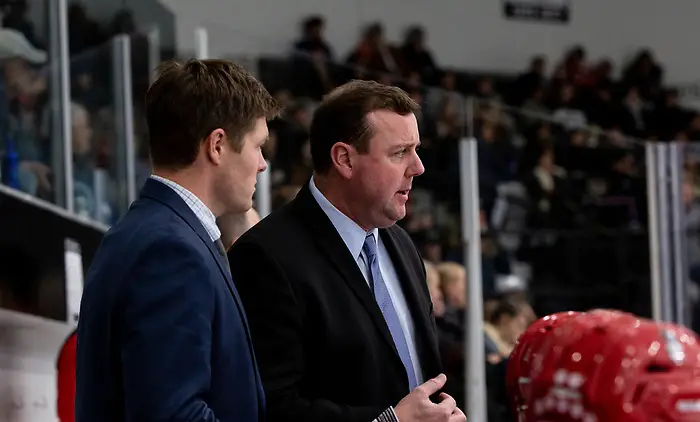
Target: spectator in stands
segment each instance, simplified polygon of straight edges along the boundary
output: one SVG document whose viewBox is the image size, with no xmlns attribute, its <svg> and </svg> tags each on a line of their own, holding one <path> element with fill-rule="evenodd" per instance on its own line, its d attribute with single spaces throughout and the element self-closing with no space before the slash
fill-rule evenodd
<svg viewBox="0 0 700 422">
<path fill-rule="evenodd" d="M 425 285 L 423 262 L 406 232 L 394 224 L 405 216 L 406 191 L 413 179 L 424 172 L 416 150 L 419 139 L 414 113 L 419 106 L 402 90 L 372 82 L 353 81 L 329 93 L 316 111 L 310 133 L 314 174 L 290 205 L 265 218 L 237 241 L 229 254 L 232 271 L 246 309 L 267 398 L 268 421 L 341 422 L 363 422 L 377 417 L 381 420 L 406 422 L 426 420 L 460 422 L 466 419 L 450 397 L 442 394 L 439 406 L 424 395 L 422 383 L 438 374 L 440 368 L 436 334 L 429 312 L 431 301 Z M 442 375 L 426 385 L 443 385 L 446 379 Z M 435 405 L 449 410 L 437 416 Z M 415 327 L 409 337 L 403 327 Z M 394 274 L 403 274 L 400 284 Z"/>
<path fill-rule="evenodd" d="M 477 82 L 476 88 L 474 93 L 475 97 L 484 100 L 499 101 L 499 96 L 495 89 L 494 84 L 492 78 L 486 76 L 480 78 Z"/>
<path fill-rule="evenodd" d="M 400 49 L 401 65 L 404 74 L 414 73 L 419 76 L 419 79 L 422 83 L 431 85 L 437 82 L 438 69 L 433 59 L 432 55 L 426 46 L 426 39 L 425 30 L 419 26 L 413 26 L 407 30 L 404 42 Z"/>
<path fill-rule="evenodd" d="M 688 138 L 692 140 L 700 140 L 700 113 L 694 111 L 690 118 L 690 123 L 688 129 Z"/>
<path fill-rule="evenodd" d="M 311 106 L 308 101 L 298 100 L 290 105 L 283 113 L 282 117 L 271 122 L 270 129 L 275 132 L 276 136 L 284 141 L 276 143 L 275 161 L 273 163 L 273 169 L 280 170 L 284 173 L 283 183 L 302 184 L 306 179 L 300 180 L 296 173 L 300 171 L 299 166 L 303 167 L 302 160 L 302 148 L 307 141 L 309 136 L 309 126 L 310 122 Z"/>
<path fill-rule="evenodd" d="M 255 209 L 252 208 L 243 214 L 237 213 L 228 214 L 217 218 L 217 225 L 221 231 L 222 235 L 222 242 L 227 251 L 228 251 L 238 238 L 248 230 L 260 221 L 260 216 Z"/>
<path fill-rule="evenodd" d="M 85 107 L 77 103 L 71 103 L 72 138 L 74 195 L 74 201 L 77 214 L 85 218 L 89 218 L 104 222 L 100 215 L 103 208 L 109 206 L 105 201 L 107 197 L 100 198 L 96 197 L 95 173 L 96 169 L 94 153 L 92 143 L 93 133 L 90 120 L 90 115 Z M 106 195 L 111 190 L 108 181 L 104 185 Z"/>
<path fill-rule="evenodd" d="M 294 91 L 297 95 L 309 97 L 315 100 L 320 100 L 324 94 L 333 88 L 335 84 L 333 80 L 331 65 L 334 59 L 332 49 L 324 38 L 325 20 L 320 16 L 312 16 L 303 21 L 302 37 L 294 44 L 294 49 L 297 54 L 294 61 L 295 83 Z"/>
<path fill-rule="evenodd" d="M 96 47 L 108 40 L 100 26 L 98 22 L 88 15 L 87 7 L 81 2 L 70 2 L 68 9 L 68 29 L 69 51 L 72 56 Z"/>
<path fill-rule="evenodd" d="M 654 58 L 653 53 L 649 50 L 641 50 L 624 71 L 622 77 L 622 84 L 629 86 L 633 86 L 639 89 L 641 96 L 647 100 L 653 101 L 662 94 L 663 70 Z"/>
<path fill-rule="evenodd" d="M 654 112 L 653 119 L 655 126 L 655 132 L 661 140 L 669 140 L 673 139 L 686 127 L 688 120 L 688 113 L 680 107 L 679 92 L 675 89 L 667 89 L 663 95 L 660 103 L 656 108 Z"/>
<path fill-rule="evenodd" d="M 444 70 L 440 78 L 439 88 L 429 88 L 426 100 L 426 110 L 433 118 L 437 119 L 441 113 L 444 105 L 448 100 L 452 103 L 460 119 L 459 122 L 461 127 L 466 124 L 467 109 L 466 104 L 467 104 L 465 96 L 457 90 L 457 79 L 456 74 L 452 71 Z"/>
<path fill-rule="evenodd" d="M 644 137 L 647 132 L 647 122 L 650 111 L 640 95 L 638 88 L 631 86 L 627 91 L 622 101 L 622 106 L 618 113 L 618 126 L 622 132 L 630 136 L 637 137 Z"/>
<path fill-rule="evenodd" d="M 230 422 L 258 422 L 265 419 L 265 399 L 242 306 L 233 283 L 216 218 L 231 213 L 244 213 L 251 208 L 257 174 L 267 167 L 260 150 L 268 134 L 266 121 L 278 115 L 279 107 L 262 85 L 240 66 L 226 60 L 191 60 L 186 63 L 164 62 L 145 99 L 153 172 L 127 214 L 107 233 L 91 265 L 82 297 L 78 330 L 76 369 L 76 422 L 114 419 L 115 415 L 127 420 L 214 420 Z"/>
<path fill-rule="evenodd" d="M 45 145 L 49 134 L 45 132 L 46 107 L 46 76 L 32 69 L 31 65 L 41 64 L 46 61 L 46 53 L 33 47 L 20 32 L 10 29 L 0 29 L 0 66 L 3 72 L 3 78 L 0 84 L 0 131 L 2 135 L 0 150 L 14 150 L 18 155 L 20 163 L 18 178 L 19 186 L 14 186 L 27 193 L 51 199 L 52 183 L 51 170 L 49 166 L 54 152 Z"/>
<path fill-rule="evenodd" d="M 444 299 L 442 278 L 438 266 L 426 261 L 426 277 L 433 302 L 440 354 L 444 370 L 448 380 L 443 390 L 456 400 L 458 406 L 464 406 L 464 399 L 465 395 L 464 384 L 464 312 L 447 306 Z"/>
<path fill-rule="evenodd" d="M 3 2 L 9 6 L 3 11 L 2 24 L 2 28 L 13 29 L 21 33 L 27 40 L 30 44 L 37 48 L 45 47 L 40 44 L 36 36 L 34 24 L 30 20 L 28 16 L 29 12 L 29 7 L 28 0 L 15 0 L 11 2 Z"/>
<path fill-rule="evenodd" d="M 565 56 L 564 60 L 561 65 L 564 72 L 565 81 L 576 86 L 580 85 L 587 72 L 586 61 L 587 56 L 585 48 L 583 46 L 577 45 L 569 50 Z"/>
<path fill-rule="evenodd" d="M 613 126 L 617 112 L 617 104 L 613 102 L 613 97 L 610 88 L 597 88 L 583 107 L 589 123 L 607 129 Z"/>
<path fill-rule="evenodd" d="M 545 86 L 546 60 L 545 56 L 536 56 L 531 59 L 530 65 L 527 71 L 519 76 L 514 83 L 514 93 L 513 95 L 515 104 L 521 104 L 523 100 L 533 97 L 537 89 L 543 89 Z"/>
<path fill-rule="evenodd" d="M 489 117 L 488 120 L 483 121 L 478 138 L 478 150 L 479 158 L 478 162 L 479 170 L 479 181 L 480 195 L 483 202 L 483 207 L 488 214 L 490 214 L 497 195 L 497 186 L 510 178 L 514 168 L 511 164 L 507 146 L 498 137 L 498 117 Z M 499 111 L 489 106 L 489 112 L 491 116 L 499 116 Z M 454 155 L 453 160 L 458 163 L 458 155 Z"/>
<path fill-rule="evenodd" d="M 452 262 L 444 262 L 437 265 L 438 272 L 440 276 L 440 284 L 444 295 L 446 306 L 459 310 L 465 310 L 467 302 L 466 291 L 467 276 L 465 267 L 460 264 Z"/>
<path fill-rule="evenodd" d="M 565 84 L 560 88 L 559 95 L 559 100 L 552 109 L 554 109 L 553 118 L 558 124 L 562 125 L 565 129 L 570 130 L 583 129 L 587 127 L 588 123 L 585 113 L 580 109 L 576 103 L 576 90 L 574 85 L 570 84 Z"/>
<path fill-rule="evenodd" d="M 356 71 L 356 77 L 362 77 L 365 73 L 364 69 L 371 72 L 380 73 L 387 73 L 397 77 L 401 76 L 392 49 L 384 37 L 384 29 L 381 23 L 373 23 L 365 29 L 357 46 L 351 53 L 347 59 L 347 63 L 359 67 L 364 70 Z"/>
<path fill-rule="evenodd" d="M 488 360 L 492 363 L 497 363 L 508 357 L 514 346 L 517 339 L 527 326 L 528 316 L 530 312 L 529 307 L 526 303 L 519 302 L 511 298 L 503 298 L 499 302 L 488 319 L 484 324 L 486 355 Z"/>
<path fill-rule="evenodd" d="M 544 148 L 541 152 L 538 164 L 534 169 L 531 175 L 525 183 L 533 206 L 531 217 L 531 223 L 533 227 L 544 228 L 565 228 L 569 219 L 567 204 L 566 172 L 555 164 L 555 154 L 553 148 Z"/>
<path fill-rule="evenodd" d="M 458 138 L 462 133 L 462 129 L 461 122 L 464 118 L 459 115 L 457 102 L 451 97 L 445 95 L 436 118 L 435 135 L 437 139 L 452 138 Z"/>
<path fill-rule="evenodd" d="M 551 113 L 550 109 L 544 104 L 545 96 L 545 92 L 544 87 L 540 86 L 533 89 L 531 93 L 527 96 L 526 96 L 522 106 L 523 114 L 522 118 L 523 130 L 526 131 L 536 125 L 541 124 L 543 118 L 548 117 Z"/>
</svg>

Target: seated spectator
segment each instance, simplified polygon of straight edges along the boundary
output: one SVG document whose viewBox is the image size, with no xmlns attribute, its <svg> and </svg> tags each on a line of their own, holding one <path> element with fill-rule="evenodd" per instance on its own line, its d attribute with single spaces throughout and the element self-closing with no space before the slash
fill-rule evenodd
<svg viewBox="0 0 700 422">
<path fill-rule="evenodd" d="M 296 54 L 294 61 L 294 71 L 295 77 L 291 80 L 295 81 L 294 92 L 299 96 L 306 96 L 315 100 L 320 100 L 325 93 L 333 89 L 335 85 L 331 67 L 333 60 L 333 53 L 331 48 L 324 38 L 325 20 L 320 16 L 311 16 L 304 21 L 302 36 L 294 45 L 294 50 Z"/>
<path fill-rule="evenodd" d="M 426 102 L 426 111 L 435 119 L 437 119 L 446 101 L 450 101 L 453 105 L 457 113 L 460 117 L 460 125 L 466 125 L 466 117 L 467 101 L 465 96 L 458 91 L 456 76 L 455 72 L 448 70 L 441 73 L 438 87 L 430 87 L 427 89 Z"/>
<path fill-rule="evenodd" d="M 2 137 L 0 144 L 0 151 L 14 151 L 18 156 L 20 165 L 14 187 L 32 195 L 50 199 L 52 195 L 52 176 L 49 164 L 53 154 L 60 151 L 47 150 L 44 142 L 49 135 L 45 129 L 44 120 L 49 118 L 46 116 L 47 86 L 46 75 L 33 69 L 32 65 L 45 63 L 47 58 L 46 52 L 35 48 L 23 34 L 13 29 L 0 29 L 0 66 L 3 72 L 3 78 L 0 84 L 0 115 L 2 119 L 0 130 Z"/>
<path fill-rule="evenodd" d="M 461 310 L 466 309 L 466 296 L 467 292 L 466 288 L 467 278 L 466 270 L 463 265 L 452 262 L 444 262 L 437 265 L 437 269 L 440 276 L 440 282 L 444 295 L 446 305 L 451 308 Z"/>
<path fill-rule="evenodd" d="M 438 335 L 438 344 L 444 372 L 448 378 L 444 391 L 452 396 L 463 409 L 465 395 L 464 384 L 464 311 L 449 307 L 442 299 L 445 295 L 443 281 L 440 270 L 441 266 L 443 271 L 450 266 L 456 268 L 461 267 L 457 264 L 446 263 L 434 265 L 426 261 L 426 276 L 433 304 Z"/>
<path fill-rule="evenodd" d="M 642 137 L 646 135 L 648 128 L 648 123 L 650 110 L 640 95 L 638 88 L 630 86 L 627 90 L 625 95 L 622 100 L 621 106 L 617 114 L 618 125 L 622 132 L 630 136 L 637 137 Z"/>
<path fill-rule="evenodd" d="M 360 78 L 366 75 L 366 71 L 382 73 L 388 73 L 398 77 L 400 73 L 391 48 L 386 41 L 384 37 L 384 27 L 379 23 L 375 23 L 368 26 L 363 33 L 362 37 L 356 48 L 352 52 L 346 62 L 353 65 L 360 66 L 355 76 Z"/>
<path fill-rule="evenodd" d="M 413 26 L 408 30 L 403 44 L 400 49 L 401 66 L 404 74 L 415 72 L 425 84 L 432 84 L 437 82 L 437 76 L 438 70 L 431 53 L 426 48 L 425 32 L 423 28 L 419 26 Z"/>
<path fill-rule="evenodd" d="M 655 134 L 662 140 L 666 140 L 675 139 L 677 134 L 682 131 L 686 127 L 689 117 L 689 113 L 680 106 L 680 95 L 677 89 L 668 89 L 663 95 L 659 104 L 654 111 L 652 116 Z"/>
<path fill-rule="evenodd" d="M 500 98 L 497 92 L 496 92 L 492 78 L 484 76 L 480 78 L 477 83 L 475 91 L 475 97 L 483 100 L 498 101 Z"/>
<path fill-rule="evenodd" d="M 95 175 L 96 167 L 93 145 L 93 132 L 88 111 L 81 104 L 71 103 L 72 140 L 74 193 L 74 201 L 77 214 L 82 217 L 103 221 L 100 215 L 103 207 L 107 206 L 106 197 L 96 198 L 96 179 Z"/>
<path fill-rule="evenodd" d="M 575 101 L 576 100 L 575 95 L 576 93 L 574 85 L 568 84 L 562 86 L 559 92 L 559 98 L 554 107 L 553 120 L 562 125 L 565 129 L 570 130 L 583 129 L 587 127 L 588 123 L 587 118 L 583 111 L 579 108 Z"/>
<path fill-rule="evenodd" d="M 530 219 L 533 227 L 544 228 L 562 228 L 566 226 L 570 218 L 567 201 L 566 171 L 555 165 L 554 149 L 546 148 L 541 152 L 538 164 L 526 182 L 529 197 L 533 207 Z"/>
<path fill-rule="evenodd" d="M 658 96 L 662 94 L 663 70 L 659 64 L 654 60 L 653 53 L 649 50 L 641 50 L 628 66 L 623 72 L 622 79 L 623 84 L 630 86 L 634 86 L 638 88 L 642 97 L 648 100 L 655 100 Z"/>
<path fill-rule="evenodd" d="M 577 86 L 581 83 L 587 72 L 586 63 L 586 51 L 583 46 L 577 45 L 569 50 L 565 56 L 564 60 L 561 65 L 564 71 L 565 80 L 569 83 Z"/>
<path fill-rule="evenodd" d="M 497 305 L 484 324 L 486 355 L 487 359 L 490 363 L 495 364 L 508 357 L 518 338 L 527 327 L 527 323 L 530 319 L 530 311 L 527 304 L 516 300 L 512 298 L 504 298 L 499 300 Z"/>
<path fill-rule="evenodd" d="M 523 130 L 526 130 L 535 126 L 541 123 L 544 116 L 548 116 L 552 113 L 544 103 L 545 95 L 545 91 L 543 87 L 537 87 L 532 91 L 531 95 L 527 96 L 522 106 L 523 116 L 520 118 L 523 125 Z"/>
<path fill-rule="evenodd" d="M 537 90 L 542 90 L 545 86 L 546 58 L 543 56 L 534 56 L 531 61 L 528 70 L 524 73 L 518 76 L 514 83 L 514 91 L 512 97 L 514 104 L 522 104 L 524 99 L 532 98 Z"/>
</svg>

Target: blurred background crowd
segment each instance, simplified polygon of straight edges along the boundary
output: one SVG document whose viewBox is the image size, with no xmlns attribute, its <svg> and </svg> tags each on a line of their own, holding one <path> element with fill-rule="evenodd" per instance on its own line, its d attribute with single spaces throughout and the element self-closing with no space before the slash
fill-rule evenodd
<svg viewBox="0 0 700 422">
<path fill-rule="evenodd" d="M 440 337 L 441 351 L 454 397 L 463 398 L 466 283 L 482 282 L 491 421 L 509 420 L 499 398 L 503 365 L 519 335 L 536 316 L 558 311 L 608 307 L 649 315 L 649 261 L 644 142 L 674 140 L 688 142 L 684 174 L 683 196 L 688 234 L 688 258 L 691 280 L 700 265 L 700 173 L 692 142 L 700 140 L 700 112 L 681 106 L 678 91 L 664 84 L 664 66 L 650 49 L 639 50 L 628 63 L 589 59 L 585 45 L 574 45 L 560 57 L 535 56 L 515 74 L 442 67 L 431 52 L 430 33 L 419 21 L 406 30 L 404 39 L 388 39 L 380 19 L 362 28 L 355 47 L 345 55 L 335 50 L 324 34 L 334 29 L 322 16 L 307 16 L 287 55 L 246 57 L 245 63 L 286 108 L 283 115 L 270 123 L 271 138 L 263 151 L 270 164 L 272 210 L 290 201 L 311 175 L 308 130 L 315 106 L 327 91 L 351 79 L 370 79 L 404 88 L 422 107 L 419 117 L 425 174 L 414 182 L 407 218 L 401 222 L 424 256 Z M 151 77 L 151 65 L 163 59 L 193 56 L 158 48 L 147 28 L 137 26 L 133 11 L 122 7 L 107 24 L 92 17 L 82 2 L 70 2 L 67 9 L 68 103 L 59 101 L 61 79 L 52 51 L 57 51 L 53 28 L 32 19 L 31 7 L 43 7 L 47 17 L 51 6 L 27 0 L 2 0 L 0 39 L 0 150 L 3 185 L 65 208 L 65 168 L 72 166 L 72 213 L 109 227 L 128 209 L 130 183 L 138 188 L 150 172 L 141 102 Z M 469 136 L 478 140 L 483 280 L 468 280 L 463 258 L 461 222 L 459 140 Z M 60 315 L 46 310 L 41 275 L 12 270 L 29 262 L 12 245 L 1 244 L 0 307 L 60 319 Z M 68 106 L 71 138 L 64 140 L 60 117 Z M 115 36 L 129 39 L 129 50 L 120 49 Z M 64 142 L 70 142 L 71 159 L 64 158 Z"/>
</svg>

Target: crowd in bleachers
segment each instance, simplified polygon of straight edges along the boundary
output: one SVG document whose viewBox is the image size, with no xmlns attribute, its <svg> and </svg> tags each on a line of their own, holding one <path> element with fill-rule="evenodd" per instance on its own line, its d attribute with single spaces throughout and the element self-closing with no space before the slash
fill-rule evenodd
<svg viewBox="0 0 700 422">
<path fill-rule="evenodd" d="M 76 212 L 85 217 L 111 225 L 119 215 L 117 207 L 119 196 L 123 196 L 125 183 L 120 181 L 116 153 L 115 103 L 113 85 L 113 56 L 111 40 L 118 34 L 128 34 L 132 40 L 132 77 L 137 110 L 147 86 L 150 73 L 144 60 L 144 37 L 137 32 L 132 14 L 126 9 L 118 11 L 108 25 L 101 25 L 90 16 L 82 2 L 72 2 L 68 10 L 71 104 L 70 114 L 72 129 L 74 204 Z M 62 203 L 61 185 L 62 181 L 60 131 L 52 102 L 57 95 L 51 80 L 52 69 L 48 62 L 49 30 L 36 31 L 35 24 L 29 18 L 29 3 L 25 0 L 4 1 L 0 46 L 3 74 L 0 112 L 2 119 L 3 182 L 32 195 L 56 203 Z M 139 150 L 137 167 L 144 172 L 148 170 L 147 151 Z M 137 127 L 137 145 L 143 145 L 144 131 L 142 125 Z M 15 164 L 6 159 L 13 154 Z"/>
</svg>

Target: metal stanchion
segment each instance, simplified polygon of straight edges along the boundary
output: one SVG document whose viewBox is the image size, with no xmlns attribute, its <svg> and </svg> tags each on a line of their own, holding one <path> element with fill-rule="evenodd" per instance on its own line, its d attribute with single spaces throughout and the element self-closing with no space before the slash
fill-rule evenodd
<svg viewBox="0 0 700 422">
<path fill-rule="evenodd" d="M 50 1 L 49 14 L 49 64 L 51 96 L 52 161 L 52 167 L 57 179 L 62 176 L 62 181 L 54 183 L 57 204 L 62 206 L 70 212 L 74 212 L 72 130 L 70 78 L 70 67 L 68 38 L 67 0 Z"/>
<path fill-rule="evenodd" d="M 119 172 L 119 180 L 125 183 L 126 202 L 120 204 L 120 215 L 125 214 L 129 206 L 136 198 L 136 186 L 135 163 L 136 158 L 134 140 L 134 122 L 131 53 L 131 40 L 128 35 L 119 35 L 114 38 L 113 55 L 113 92 L 115 103 L 115 127 L 117 138 L 120 142 L 117 155 Z"/>
<path fill-rule="evenodd" d="M 662 314 L 661 289 L 662 277 L 659 246 L 660 242 L 658 224 L 659 220 L 657 174 L 656 145 L 651 142 L 645 143 L 646 161 L 647 195 L 648 215 L 649 246 L 650 252 L 652 318 L 656 321 L 660 321 L 663 319 Z"/>
<path fill-rule="evenodd" d="M 196 29 L 194 34 L 195 38 L 195 51 L 197 59 L 204 60 L 209 58 L 209 49 L 208 32 L 206 28 L 200 27 Z"/>
<path fill-rule="evenodd" d="M 471 421 L 487 422 L 484 343 L 483 324 L 483 302 L 482 287 L 480 211 L 478 175 L 478 157 L 477 140 L 473 138 L 460 140 L 460 171 L 462 228 L 464 252 L 464 260 L 467 265 L 468 276 L 467 297 L 467 310 L 464 323 L 467 330 L 467 334 L 464 339 L 466 394 L 466 413 Z"/>
<path fill-rule="evenodd" d="M 682 191 L 683 179 L 683 145 L 677 142 L 670 143 L 650 143 L 646 145 L 647 161 L 647 188 L 649 212 L 649 233 L 651 268 L 652 315 L 655 320 L 673 322 L 686 325 L 691 321 L 687 302 L 688 264 L 686 254 L 685 210 Z"/>
<path fill-rule="evenodd" d="M 687 325 L 691 323 L 687 300 L 687 283 L 689 279 L 689 268 L 686 245 L 686 212 L 683 197 L 684 161 L 683 157 L 684 151 L 683 145 L 677 141 L 668 145 L 667 163 L 668 169 L 670 201 L 670 215 L 672 223 L 671 237 L 672 251 L 672 265 L 673 277 L 672 288 L 673 294 L 672 298 L 674 314 L 673 321 L 680 324 Z"/>
<path fill-rule="evenodd" d="M 671 290 L 673 285 L 672 276 L 672 257 L 670 231 L 671 223 L 670 218 L 670 213 L 667 160 L 669 155 L 667 145 L 663 144 L 656 144 L 657 173 L 656 176 L 658 199 L 658 215 L 659 219 L 658 223 L 659 233 L 659 252 L 660 266 L 662 277 L 661 290 L 662 312 L 662 320 L 667 321 L 673 321 L 673 316 L 672 295 Z"/>
<path fill-rule="evenodd" d="M 258 174 L 257 178 L 255 198 L 256 205 L 255 206 L 256 210 L 262 219 L 271 213 L 271 180 L 270 176 L 271 172 L 270 163 L 268 160 L 266 170 Z"/>
</svg>

